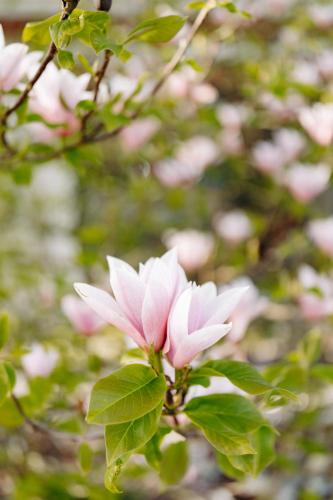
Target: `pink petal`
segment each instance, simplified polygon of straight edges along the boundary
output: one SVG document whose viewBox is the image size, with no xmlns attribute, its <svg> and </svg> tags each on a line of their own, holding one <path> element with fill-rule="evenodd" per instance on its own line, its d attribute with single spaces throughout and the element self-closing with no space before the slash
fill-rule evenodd
<svg viewBox="0 0 333 500">
<path fill-rule="evenodd" d="M 248 290 L 248 287 L 236 287 L 238 288 L 233 288 L 224 292 L 217 297 L 213 305 L 213 309 L 210 313 L 205 324 L 205 326 L 220 324 L 225 322 L 230 316 L 236 307 L 246 291 Z"/>
<path fill-rule="evenodd" d="M 142 348 L 146 348 L 147 346 L 145 341 L 141 334 L 134 327 L 123 314 L 117 303 L 110 294 L 97 288 L 81 283 L 75 283 L 74 288 L 81 297 L 103 320 L 113 325 L 120 330 L 127 334 Z"/>
<path fill-rule="evenodd" d="M 156 351 L 160 350 L 165 343 L 168 317 L 170 309 L 170 298 L 168 292 L 162 284 L 155 280 L 151 279 L 147 285 L 145 296 L 142 308 L 142 321 L 145 339 L 148 345 L 154 345 Z"/>
<path fill-rule="evenodd" d="M 173 355 L 172 363 L 174 367 L 179 369 L 183 367 L 193 360 L 194 357 L 200 352 L 209 348 L 226 335 L 231 330 L 232 324 L 225 324 L 223 325 L 213 325 L 194 332 L 185 338 L 178 346 L 174 356 Z"/>
</svg>

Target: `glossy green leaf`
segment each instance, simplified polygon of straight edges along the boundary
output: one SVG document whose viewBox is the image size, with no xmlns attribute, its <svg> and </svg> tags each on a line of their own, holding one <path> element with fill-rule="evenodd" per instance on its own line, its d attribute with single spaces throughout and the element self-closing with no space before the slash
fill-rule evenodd
<svg viewBox="0 0 333 500">
<path fill-rule="evenodd" d="M 202 376 L 222 376 L 228 378 L 234 385 L 251 394 L 260 394 L 272 389 L 272 387 L 260 374 L 257 370 L 250 365 L 242 362 L 230 360 L 213 360 L 207 362 L 201 367 L 191 373 L 189 378 L 196 378 Z"/>
<path fill-rule="evenodd" d="M 58 61 L 60 66 L 66 69 L 72 69 L 75 65 L 75 63 L 73 55 L 70 51 L 60 50 L 59 49 L 57 56 Z"/>
<path fill-rule="evenodd" d="M 8 395 L 10 388 L 10 383 L 7 372 L 4 363 L 0 363 L 0 405 L 5 401 Z"/>
<path fill-rule="evenodd" d="M 166 387 L 164 376 L 157 377 L 154 371 L 149 367 L 139 364 L 133 364 L 124 367 L 96 383 L 92 391 L 89 409 L 87 417 L 87 422 L 105 425 L 112 424 L 117 424 L 131 421 L 139 418 L 145 415 L 160 405 L 164 398 Z"/>
<path fill-rule="evenodd" d="M 51 39 L 50 32 L 49 30 L 50 26 L 59 21 L 60 15 L 61 14 L 57 14 L 42 21 L 34 22 L 30 22 L 25 25 L 22 35 L 22 41 L 26 43 L 32 43 L 40 46 L 44 46 L 50 43 Z"/>
<path fill-rule="evenodd" d="M 93 452 L 89 444 L 84 442 L 83 444 L 82 442 L 79 448 L 79 461 L 81 470 L 85 473 L 89 472 L 91 468 L 93 459 Z"/>
<path fill-rule="evenodd" d="M 219 451 L 227 455 L 236 455 L 253 454 L 255 452 L 249 438 L 248 434 L 254 431 L 261 426 L 264 422 L 263 418 L 253 403 L 241 396 L 232 394 L 215 394 L 213 395 L 195 398 L 187 404 L 184 411 L 193 423 L 202 429 L 208 441 Z"/>
<path fill-rule="evenodd" d="M 184 440 L 171 444 L 164 450 L 162 454 L 162 458 L 160 466 L 160 476 L 163 482 L 169 485 L 179 483 L 186 473 L 188 468 L 189 460 L 186 440 Z"/>
<path fill-rule="evenodd" d="M 118 459 L 121 458 L 128 453 L 131 453 L 143 446 L 149 441 L 156 432 L 159 422 L 162 410 L 162 402 L 157 408 L 143 416 L 135 420 L 119 424 L 106 426 L 105 431 L 105 438 L 107 462 L 108 466 L 113 463 Z"/>
<path fill-rule="evenodd" d="M 136 26 L 129 34 L 124 44 L 134 40 L 140 40 L 153 43 L 169 42 L 180 30 L 184 25 L 186 21 L 186 18 L 174 15 L 170 15 L 145 21 Z"/>
</svg>

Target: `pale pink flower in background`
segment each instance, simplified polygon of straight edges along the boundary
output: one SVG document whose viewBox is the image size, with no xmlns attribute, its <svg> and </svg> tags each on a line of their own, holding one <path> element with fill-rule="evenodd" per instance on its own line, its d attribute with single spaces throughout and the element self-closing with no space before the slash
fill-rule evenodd
<svg viewBox="0 0 333 500">
<path fill-rule="evenodd" d="M 274 175 L 278 173 L 285 163 L 283 155 L 281 153 L 280 147 L 272 142 L 268 141 L 258 141 L 252 151 L 252 160 L 255 167 L 262 172 L 266 174 Z"/>
<path fill-rule="evenodd" d="M 251 222 L 246 213 L 240 210 L 234 210 L 229 212 L 225 213 L 218 214 L 214 217 L 213 224 L 216 231 L 219 236 L 231 244 L 236 245 L 249 238 L 252 234 L 253 230 Z"/>
<path fill-rule="evenodd" d="M 225 322 L 231 315 L 247 288 L 234 288 L 217 295 L 216 286 L 212 283 L 206 283 L 204 286 L 198 286 L 193 284 L 182 292 L 178 298 L 171 311 L 168 324 L 168 335 L 164 350 L 171 364 L 178 369 L 182 368 L 189 363 L 202 351 L 212 346 L 230 332 L 232 325 Z"/>
<path fill-rule="evenodd" d="M 299 271 L 298 276 L 300 283 L 305 290 L 299 297 L 298 300 L 301 311 L 304 317 L 309 320 L 314 321 L 319 320 L 329 315 L 333 314 L 333 278 L 322 274 L 318 274 L 313 268 L 307 265 L 303 265 Z"/>
<path fill-rule="evenodd" d="M 5 39 L 3 29 L 0 23 L 0 92 L 2 91 L 7 92 L 14 88 L 25 74 L 28 68 L 26 56 L 29 48 L 24 44 L 16 43 L 5 45 Z"/>
<path fill-rule="evenodd" d="M 45 347 L 38 343 L 34 343 L 31 347 L 30 352 L 22 356 L 21 362 L 24 369 L 29 378 L 38 377 L 48 377 L 52 372 L 56 366 L 58 362 L 59 358 L 59 353 L 53 348 L 46 349 Z"/>
<path fill-rule="evenodd" d="M 333 103 L 316 103 L 311 107 L 307 107 L 302 109 L 299 114 L 299 121 L 301 125 L 307 132 L 314 141 L 323 146 L 327 146 L 331 144 L 333 137 Z"/>
<path fill-rule="evenodd" d="M 200 179 L 206 169 L 210 164 L 214 163 L 218 156 L 219 150 L 215 142 L 207 137 L 203 136 L 196 136 L 183 143 L 178 149 L 174 158 L 167 158 L 157 163 L 154 167 L 154 172 L 157 178 L 166 186 L 171 186 L 188 185 Z"/>
<path fill-rule="evenodd" d="M 333 216 L 323 219 L 318 219 L 310 222 L 308 229 L 308 233 L 310 237 L 313 241 L 324 253 L 330 257 L 333 257 Z"/>
<path fill-rule="evenodd" d="M 283 155 L 284 163 L 287 164 L 296 160 L 301 154 L 305 148 L 306 143 L 303 135 L 296 130 L 288 128 L 281 128 L 274 132 L 273 136 L 275 144 L 280 148 L 281 155 Z"/>
<path fill-rule="evenodd" d="M 69 71 L 64 69 L 59 69 L 52 63 L 50 63 L 43 74 L 34 87 L 30 97 L 30 106 L 33 111 L 38 114 L 49 124 L 60 126 L 48 130 L 53 133 L 53 136 L 63 136 L 70 135 L 79 130 L 80 126 L 80 121 L 75 114 L 75 108 L 80 101 L 87 99 L 91 97 L 91 93 L 86 90 L 88 84 L 90 80 L 90 74 L 84 74 L 78 77 Z M 48 139 L 49 134 L 45 131 L 45 140 Z M 43 133 L 40 126 L 38 133 Z"/>
<path fill-rule="evenodd" d="M 328 49 L 321 52 L 317 59 L 317 63 L 318 69 L 323 78 L 328 79 L 329 79 L 333 78 L 333 51 Z"/>
<path fill-rule="evenodd" d="M 299 61 L 295 66 L 292 72 L 292 80 L 303 85 L 316 86 L 320 83 L 320 77 L 317 65 L 313 62 L 305 61 Z"/>
<path fill-rule="evenodd" d="M 232 322 L 232 328 L 227 338 L 233 342 L 238 342 L 243 338 L 251 322 L 262 315 L 269 305 L 269 300 L 265 297 L 261 296 L 259 291 L 252 281 L 247 277 L 241 277 L 231 283 L 230 287 L 243 287 L 247 288 L 243 296 L 234 310 L 230 317 L 230 321 Z M 228 288 L 221 288 L 222 291 Z"/>
<path fill-rule="evenodd" d="M 122 144 L 124 150 L 132 151 L 136 151 L 145 145 L 155 134 L 159 130 L 161 125 L 160 121 L 156 118 L 152 117 L 147 117 L 135 121 L 131 124 L 129 126 L 125 127 L 120 136 Z"/>
<path fill-rule="evenodd" d="M 187 272 L 192 272 L 204 266 L 208 261 L 213 251 L 214 245 L 214 239 L 210 234 L 190 229 L 188 229 L 181 231 L 176 231 L 170 230 L 165 233 L 163 240 L 168 249 L 176 248 L 179 262 Z"/>
<path fill-rule="evenodd" d="M 218 90 L 213 85 L 204 82 L 193 86 L 190 91 L 190 96 L 194 102 L 205 105 L 206 104 L 213 104 L 218 98 Z"/>
<path fill-rule="evenodd" d="M 139 347 L 148 350 L 152 344 L 157 352 L 163 347 L 166 338 L 168 317 L 172 306 L 177 296 L 187 284 L 185 273 L 178 263 L 176 251 L 169 251 L 160 258 L 151 258 L 145 264 L 141 264 L 138 273 L 129 265 L 120 259 L 108 257 L 111 286 L 114 297 L 104 291 L 86 284 L 78 283 L 74 285 L 75 289 L 84 301 L 103 319 L 131 337 Z"/>
<path fill-rule="evenodd" d="M 237 103 L 232 104 L 224 104 L 219 107 L 217 111 L 217 116 L 222 126 L 229 129 L 239 132 L 249 115 L 249 110 L 243 104 Z"/>
<path fill-rule="evenodd" d="M 62 298 L 61 304 L 62 310 L 73 326 L 77 331 L 84 334 L 89 336 L 94 333 L 107 323 L 99 317 L 87 304 L 77 297 L 73 295 L 67 295 Z"/>
<path fill-rule="evenodd" d="M 316 26 L 320 28 L 328 28 L 333 26 L 333 6 L 330 4 L 317 4 L 319 5 L 314 5 L 310 7 L 308 11 L 310 17 L 313 21 Z"/>
<path fill-rule="evenodd" d="M 298 116 L 299 111 L 305 106 L 304 98 L 300 94 L 292 93 L 281 99 L 269 92 L 265 92 L 259 95 L 259 100 L 260 104 L 264 106 L 272 115 L 281 120 L 290 120 Z"/>
<path fill-rule="evenodd" d="M 329 166 L 324 164 L 313 165 L 307 164 L 295 164 L 285 173 L 285 184 L 294 197 L 299 201 L 305 203 L 311 201 L 327 188 L 331 173 L 331 170 Z"/>
</svg>

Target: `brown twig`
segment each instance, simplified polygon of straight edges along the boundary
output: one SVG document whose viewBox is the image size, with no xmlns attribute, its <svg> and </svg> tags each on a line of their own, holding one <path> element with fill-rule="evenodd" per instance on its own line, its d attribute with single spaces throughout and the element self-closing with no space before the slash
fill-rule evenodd
<svg viewBox="0 0 333 500">
<path fill-rule="evenodd" d="M 44 72 L 49 64 L 54 58 L 57 52 L 57 48 L 54 42 L 51 42 L 45 55 L 34 75 L 26 85 L 24 90 L 13 105 L 6 110 L 1 119 L 1 141 L 8 153 L 11 155 L 15 154 L 16 152 L 9 143 L 6 136 L 6 129 L 9 117 L 25 102 L 33 88 Z M 69 18 L 69 17 L 78 4 L 80 0 L 72 0 L 70 1 L 63 2 L 63 8 L 60 21 L 64 21 Z"/>
<path fill-rule="evenodd" d="M 104 55 L 104 59 L 102 64 L 99 70 L 94 74 L 95 81 L 95 85 L 93 98 L 93 102 L 96 104 L 97 102 L 101 84 L 106 73 L 112 54 L 111 50 L 105 50 Z M 86 136 L 86 132 L 87 124 L 95 109 L 92 109 L 86 113 L 83 117 L 81 121 L 81 127 L 82 137 L 85 138 Z"/>
</svg>

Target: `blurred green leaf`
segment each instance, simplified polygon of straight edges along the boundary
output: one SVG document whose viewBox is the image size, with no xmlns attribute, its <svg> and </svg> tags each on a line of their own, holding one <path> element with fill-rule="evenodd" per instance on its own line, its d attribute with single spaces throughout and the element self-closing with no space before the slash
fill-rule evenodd
<svg viewBox="0 0 333 500">
<path fill-rule="evenodd" d="M 180 30 L 184 25 L 187 19 L 174 15 L 152 19 L 145 21 L 136 26 L 129 34 L 123 44 L 126 44 L 134 40 L 140 40 L 152 43 L 161 43 L 170 41 Z"/>
</svg>

